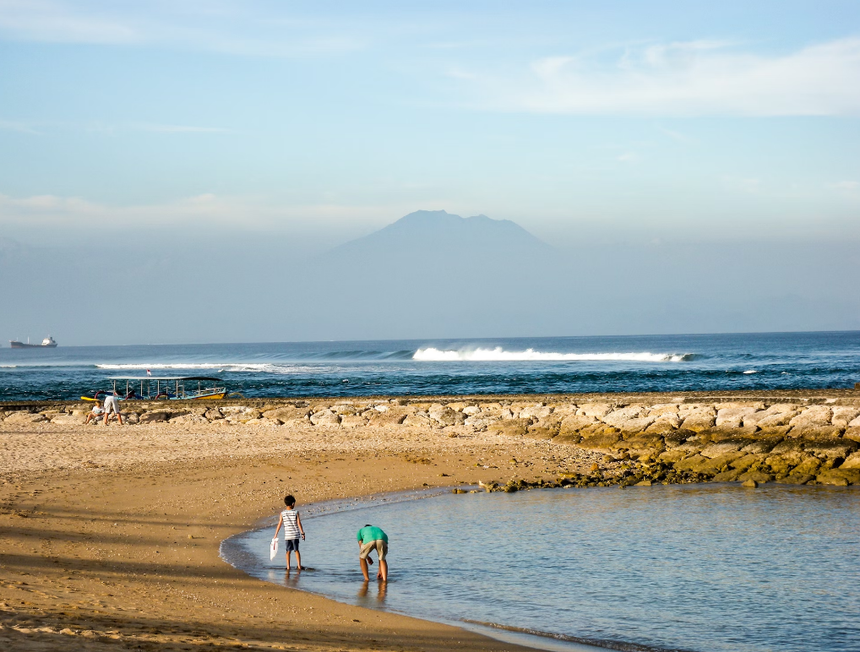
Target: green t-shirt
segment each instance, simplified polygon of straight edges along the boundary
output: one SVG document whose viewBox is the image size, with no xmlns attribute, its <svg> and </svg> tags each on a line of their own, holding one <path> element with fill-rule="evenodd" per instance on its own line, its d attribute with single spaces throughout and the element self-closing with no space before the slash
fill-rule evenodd
<svg viewBox="0 0 860 652">
<path fill-rule="evenodd" d="M 388 538 L 384 531 L 377 527 L 373 526 L 365 526 L 358 531 L 357 536 L 357 540 L 363 545 L 372 541 L 381 540 L 387 543 L 388 542 Z"/>
</svg>

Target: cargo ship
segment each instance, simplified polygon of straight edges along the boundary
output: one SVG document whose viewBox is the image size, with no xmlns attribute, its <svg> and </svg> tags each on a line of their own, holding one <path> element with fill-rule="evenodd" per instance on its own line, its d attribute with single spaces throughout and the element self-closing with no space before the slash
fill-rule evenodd
<svg viewBox="0 0 860 652">
<path fill-rule="evenodd" d="M 10 340 L 10 344 L 11 348 L 55 348 L 58 346 L 56 342 L 50 335 L 42 341 L 41 344 L 29 344 L 29 337 L 27 343 L 14 340 Z"/>
</svg>

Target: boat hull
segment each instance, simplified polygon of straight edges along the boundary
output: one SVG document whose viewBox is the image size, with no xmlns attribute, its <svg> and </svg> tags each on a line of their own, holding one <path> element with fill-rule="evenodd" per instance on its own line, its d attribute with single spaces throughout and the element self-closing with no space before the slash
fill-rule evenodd
<svg viewBox="0 0 860 652">
<path fill-rule="evenodd" d="M 25 343 L 17 341 L 10 341 L 10 348 L 31 348 L 35 349 L 56 348 L 58 343 L 44 344 L 33 344 Z"/>
</svg>

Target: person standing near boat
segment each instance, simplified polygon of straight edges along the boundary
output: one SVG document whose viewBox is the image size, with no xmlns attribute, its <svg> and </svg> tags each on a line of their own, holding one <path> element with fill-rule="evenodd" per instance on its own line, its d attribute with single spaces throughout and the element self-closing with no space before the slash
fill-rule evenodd
<svg viewBox="0 0 860 652">
<path fill-rule="evenodd" d="M 122 417 L 119 408 L 118 397 L 117 399 L 116 391 L 113 394 L 106 396 L 104 403 L 104 425 L 108 425 L 111 414 L 113 414 L 118 418 L 119 425 L 123 425 Z"/>
<path fill-rule="evenodd" d="M 368 568 L 368 564 L 374 563 L 369 556 L 372 551 L 376 549 L 379 562 L 379 569 L 377 575 L 377 579 L 386 582 L 388 575 L 388 565 L 386 560 L 388 549 L 388 537 L 384 531 L 378 527 L 367 524 L 357 532 L 357 539 L 360 550 L 359 560 L 362 573 L 365 581 L 369 581 Z"/>
</svg>

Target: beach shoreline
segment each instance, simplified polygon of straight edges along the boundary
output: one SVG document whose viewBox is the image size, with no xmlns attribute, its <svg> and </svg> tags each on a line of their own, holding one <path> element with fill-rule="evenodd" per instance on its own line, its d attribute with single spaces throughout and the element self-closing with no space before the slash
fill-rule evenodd
<svg viewBox="0 0 860 652">
<path fill-rule="evenodd" d="M 225 563 L 218 555 L 221 542 L 278 513 L 285 493 L 294 493 L 301 505 L 395 491 L 482 484 L 503 489 L 557 483 L 561 477 L 592 481 L 635 479 L 640 471 L 661 472 L 660 456 L 684 454 L 677 463 L 713 468 L 709 479 L 755 473 L 763 481 L 799 481 L 854 485 L 857 419 L 860 414 L 860 393 L 811 391 L 790 396 L 723 396 L 718 402 L 698 396 L 650 395 L 647 403 L 611 395 L 612 405 L 590 397 L 496 397 L 415 399 L 393 398 L 268 401 L 268 411 L 247 402 L 192 405 L 123 406 L 128 413 L 137 408 L 137 425 L 82 425 L 86 406 L 78 402 L 0 406 L 0 515 L 2 580 L 0 584 L 0 640 L 11 649 L 166 650 L 222 648 L 336 650 L 506 650 L 518 647 L 458 628 L 355 607 L 255 580 Z M 608 405 L 603 417 L 576 414 Z M 575 436 L 564 430 L 564 423 L 581 425 Z M 491 419 L 494 410 L 512 414 Z M 162 415 L 145 424 L 147 413 Z"/>
<path fill-rule="evenodd" d="M 201 649 L 248 646 L 252 649 L 508 650 L 518 648 L 464 630 L 387 613 L 369 611 L 254 580 L 223 562 L 218 555 L 221 541 L 278 512 L 285 492 L 295 493 L 301 504 L 401 490 L 498 479 L 499 467 L 513 456 L 548 463 L 552 454 L 538 441 L 499 446 L 489 441 L 471 441 L 440 434 L 432 442 L 420 437 L 396 441 L 379 435 L 319 438 L 316 431 L 290 430 L 289 441 L 283 441 L 283 428 L 252 428 L 223 424 L 189 430 L 174 424 L 74 426 L 49 424 L 1 425 L 5 454 L 0 490 L 3 580 L 0 584 L 0 640 L 14 650 L 61 649 L 104 650 L 141 646 L 158 650 Z"/>
</svg>

